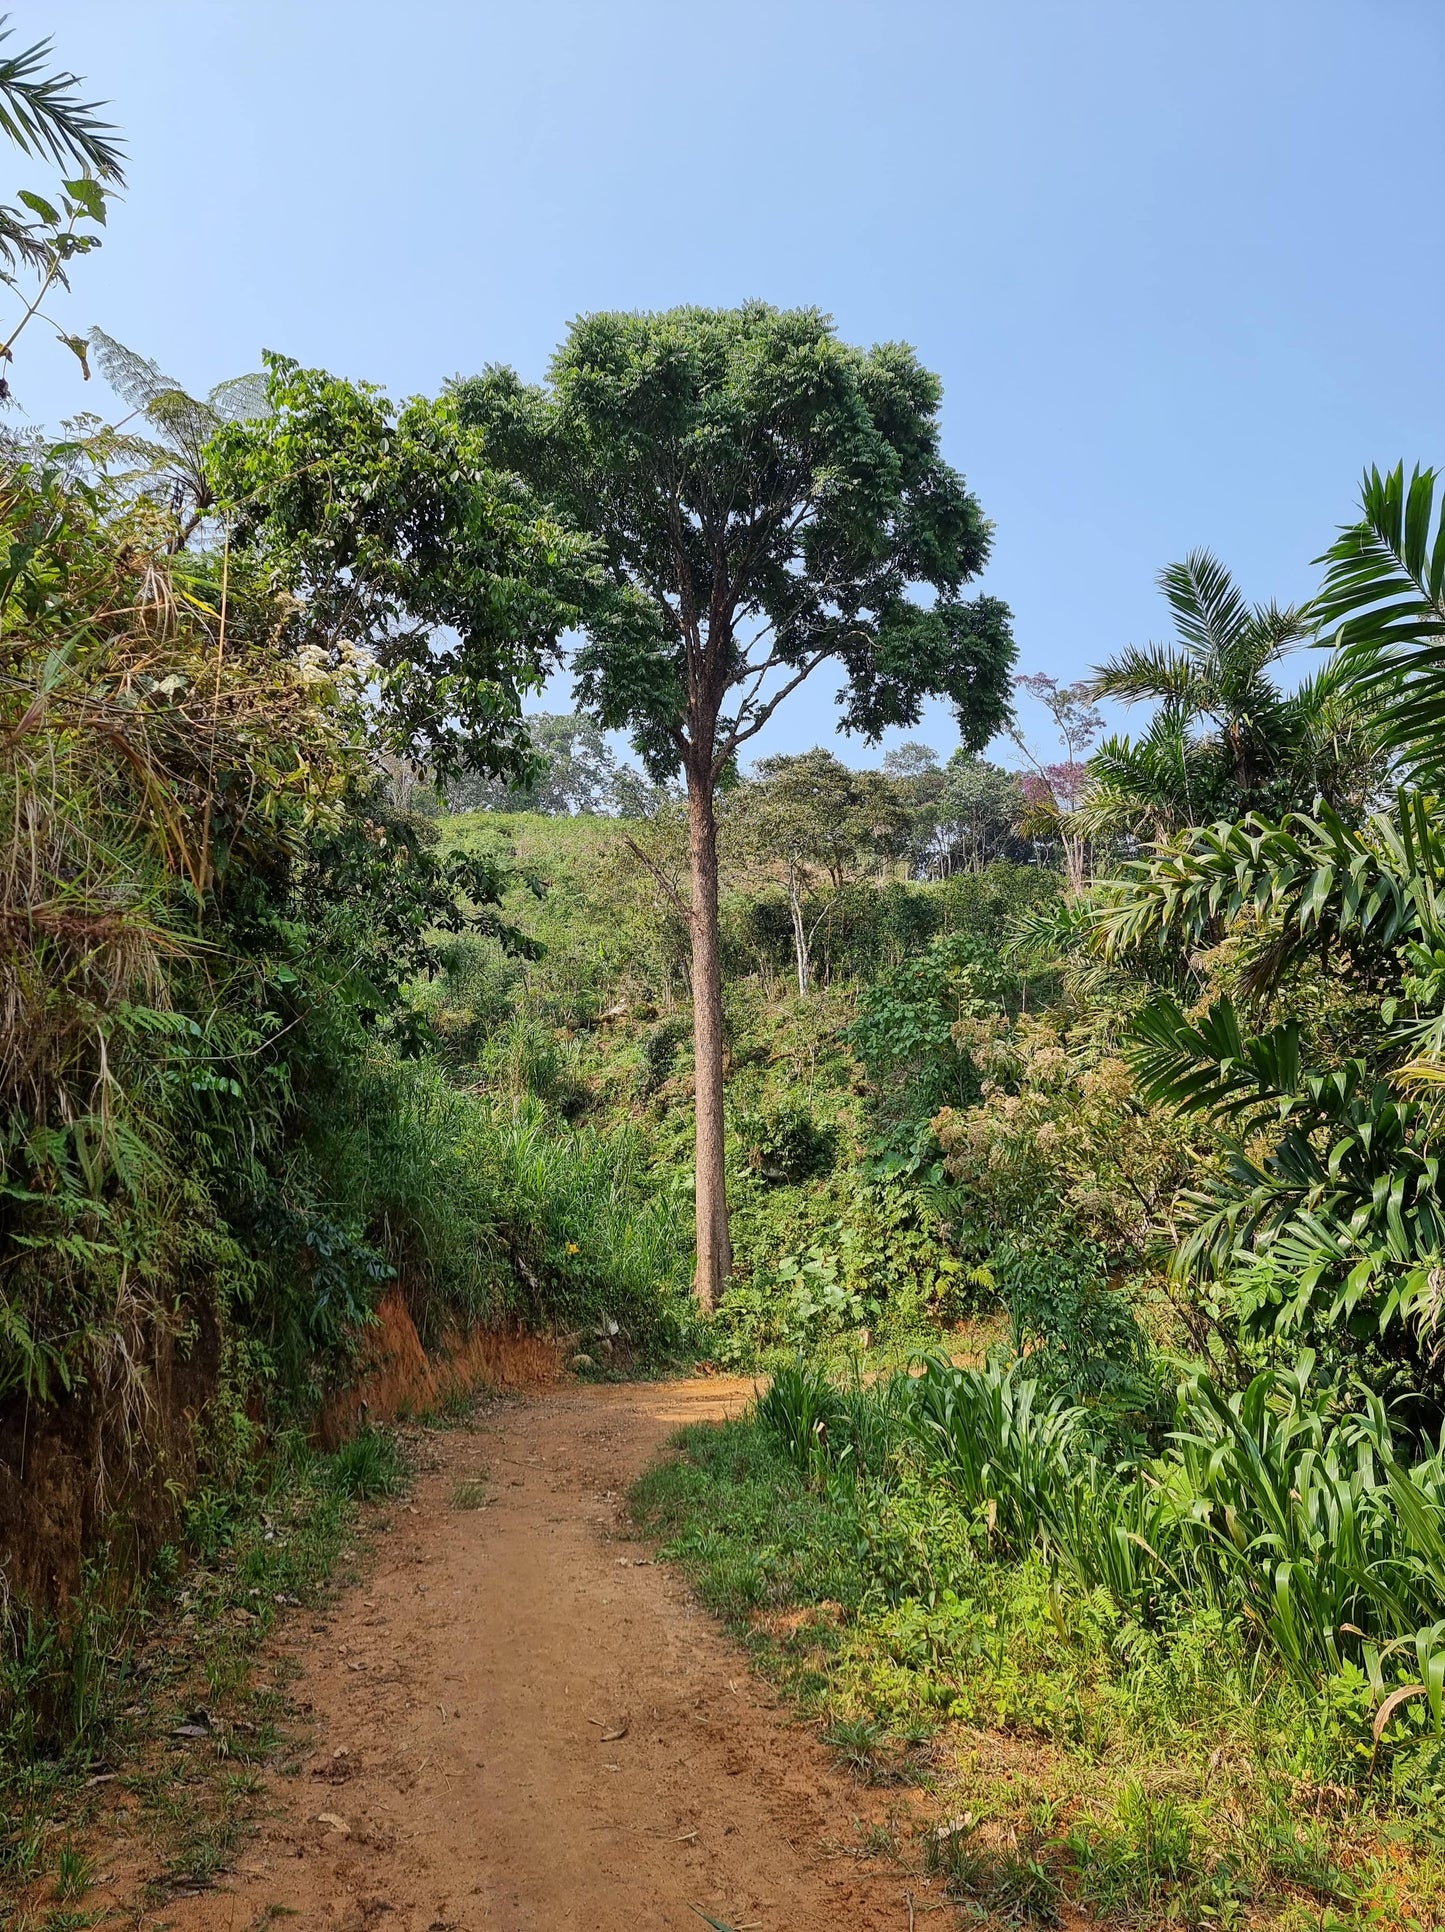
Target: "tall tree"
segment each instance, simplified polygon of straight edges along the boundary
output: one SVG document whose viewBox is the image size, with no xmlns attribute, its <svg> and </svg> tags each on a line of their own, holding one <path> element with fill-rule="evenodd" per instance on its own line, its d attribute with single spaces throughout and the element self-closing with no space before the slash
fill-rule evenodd
<svg viewBox="0 0 1445 1932">
<path fill-rule="evenodd" d="M 1049 674 L 1036 673 L 1019 676 L 1014 682 L 1042 704 L 1052 718 L 1064 757 L 1051 761 L 1037 752 L 1017 725 L 1009 734 L 1031 769 L 1022 783 L 1029 819 L 1037 829 L 1060 839 L 1070 893 L 1077 895 L 1084 890 L 1088 865 L 1088 834 L 1081 813 L 1087 786 L 1086 756 L 1105 721 L 1092 700 L 1090 685 L 1081 681 L 1063 687 Z"/>
<path fill-rule="evenodd" d="M 873 741 L 889 726 L 914 724 L 928 695 L 952 698 L 966 744 L 982 746 L 1007 716 L 1013 649 L 1006 606 L 991 597 L 961 602 L 959 592 L 985 565 L 991 536 L 980 506 L 939 452 L 940 383 L 903 344 L 851 347 L 818 310 L 782 311 L 757 301 L 736 309 L 595 315 L 578 320 L 554 358 L 546 387 L 525 387 L 511 371 L 495 369 L 456 388 L 461 419 L 486 429 L 491 460 L 510 465 L 600 545 L 616 596 L 588 618 L 576 662 L 578 700 L 609 728 L 626 728 L 655 776 L 683 775 L 688 793 L 696 1092 L 697 1294 L 705 1308 L 720 1295 L 732 1265 L 724 1179 L 722 1027 L 715 794 L 720 778 L 783 701 L 822 664 L 841 672 L 842 727 Z"/>
<path fill-rule="evenodd" d="M 509 784 L 505 778 L 461 777 L 446 789 L 452 810 L 525 811 L 557 816 L 615 811 L 618 765 L 604 734 L 592 719 L 579 714 L 538 713 L 527 716 L 528 733 L 538 764 L 531 781 L 520 787 Z"/>
<path fill-rule="evenodd" d="M 1028 855 L 1017 832 L 1028 811 L 1020 775 L 995 765 L 972 753 L 955 752 L 946 769 L 942 789 L 931 809 L 930 862 L 945 876 L 961 868 L 976 873 L 995 860 Z"/>
</svg>

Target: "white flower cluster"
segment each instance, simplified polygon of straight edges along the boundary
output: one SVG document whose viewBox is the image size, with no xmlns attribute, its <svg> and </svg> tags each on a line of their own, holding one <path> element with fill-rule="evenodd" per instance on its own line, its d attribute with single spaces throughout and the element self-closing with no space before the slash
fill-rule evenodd
<svg viewBox="0 0 1445 1932">
<path fill-rule="evenodd" d="M 305 683 L 335 682 L 341 688 L 360 692 L 376 677 L 377 668 L 376 661 L 372 654 L 354 640 L 344 639 L 331 649 L 319 644 L 307 644 L 297 652 L 296 667 Z"/>
</svg>

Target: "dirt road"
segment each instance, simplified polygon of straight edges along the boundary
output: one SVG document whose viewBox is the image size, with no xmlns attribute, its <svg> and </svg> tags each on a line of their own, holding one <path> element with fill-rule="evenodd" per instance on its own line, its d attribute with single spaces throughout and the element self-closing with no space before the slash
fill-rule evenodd
<svg viewBox="0 0 1445 1932">
<path fill-rule="evenodd" d="M 628 1528 L 624 1492 L 680 1422 L 721 1416 L 747 1399 L 746 1383 L 701 1383 L 563 1388 L 496 1408 L 469 1427 L 429 1437 L 435 1462 L 380 1543 L 368 1584 L 345 1597 L 320 1628 L 302 1622 L 287 1641 L 304 1665 L 294 1696 L 315 1708 L 311 1750 L 299 1778 L 273 1780 L 270 1818 L 218 1892 L 171 1902 L 157 1919 L 181 1932 L 239 1932 L 276 1922 L 348 1932 L 700 1929 L 709 1917 L 736 1932 L 904 1932 L 926 1895 L 894 1865 L 859 1858 L 858 1820 L 878 1814 L 874 1797 L 834 1770 L 829 1754 L 778 1707 L 735 1647 Z M 485 1507 L 457 1508 L 457 1486 L 486 1470 Z"/>
</svg>

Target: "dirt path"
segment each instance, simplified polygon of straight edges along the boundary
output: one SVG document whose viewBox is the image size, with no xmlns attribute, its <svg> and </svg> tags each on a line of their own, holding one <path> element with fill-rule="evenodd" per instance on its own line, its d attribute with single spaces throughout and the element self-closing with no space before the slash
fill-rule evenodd
<svg viewBox="0 0 1445 1932">
<path fill-rule="evenodd" d="M 432 1437 L 437 1459 L 379 1547 L 373 1575 L 319 1626 L 301 1625 L 287 1641 L 304 1665 L 294 1695 L 316 1713 L 311 1750 L 299 1779 L 272 1781 L 273 1814 L 221 1891 L 169 1904 L 154 1920 L 184 1932 L 239 1932 L 275 1922 L 355 1932 L 470 1932 L 480 1928 L 637 1932 L 642 1927 L 702 1928 L 699 1910 L 738 1932 L 907 1932 L 909 1888 L 923 1907 L 926 1891 L 892 1865 L 859 1859 L 857 1820 L 877 1814 L 873 1796 L 834 1771 L 828 1753 L 786 1715 L 674 1574 L 651 1564 L 624 1517 L 624 1492 L 680 1422 L 721 1416 L 747 1399 L 748 1384 L 710 1382 L 566 1388 L 496 1409 L 472 1426 Z M 456 1484 L 487 1470 L 486 1507 L 455 1508 Z"/>
</svg>

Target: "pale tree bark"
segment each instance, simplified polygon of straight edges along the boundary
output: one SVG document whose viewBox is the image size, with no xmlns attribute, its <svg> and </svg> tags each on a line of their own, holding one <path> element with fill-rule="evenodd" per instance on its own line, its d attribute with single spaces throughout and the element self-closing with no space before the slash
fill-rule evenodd
<svg viewBox="0 0 1445 1932">
<path fill-rule="evenodd" d="M 1087 842 L 1084 836 L 1069 828 L 1066 816 L 1061 815 L 1059 823 L 1061 844 L 1064 851 L 1067 888 L 1070 897 L 1082 896 L 1087 884 Z"/>
<path fill-rule="evenodd" d="M 725 1290 L 732 1265 L 725 1178 L 722 993 L 719 945 L 717 834 L 711 769 L 697 769 L 689 760 L 688 795 L 692 890 L 690 912 L 694 1022 L 696 1137 L 696 1297 L 704 1310 L 711 1311 Z"/>
<path fill-rule="evenodd" d="M 809 940 L 805 924 L 800 890 L 798 884 L 796 867 L 790 860 L 786 890 L 794 934 L 797 987 L 800 997 L 806 998 L 809 988 Z"/>
</svg>

